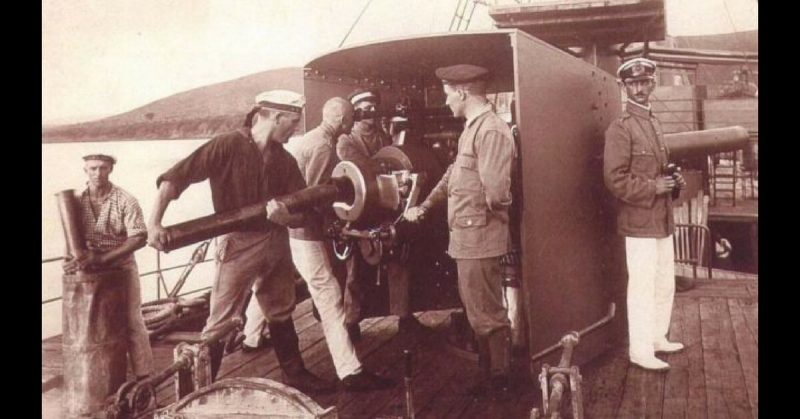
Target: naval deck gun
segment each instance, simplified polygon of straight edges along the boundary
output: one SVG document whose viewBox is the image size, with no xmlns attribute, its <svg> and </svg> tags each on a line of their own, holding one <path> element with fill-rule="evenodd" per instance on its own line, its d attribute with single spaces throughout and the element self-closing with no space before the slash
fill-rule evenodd
<svg viewBox="0 0 800 419">
<path fill-rule="evenodd" d="M 305 127 L 315 126 L 320 122 L 322 105 L 332 96 L 344 97 L 357 87 L 379 89 L 383 99 L 378 111 L 385 117 L 398 116 L 397 104 L 414 104 L 404 112 L 409 125 L 395 133 L 398 138 L 405 131 L 404 143 L 380 152 L 378 158 L 389 164 L 389 173 L 380 173 L 347 161 L 338 166 L 331 184 L 318 185 L 302 193 L 317 205 L 327 199 L 342 220 L 349 223 L 354 237 L 391 237 L 387 232 L 374 232 L 383 223 L 395 221 L 399 210 L 394 204 L 407 202 L 411 195 L 392 197 L 385 191 L 401 189 L 414 173 L 425 172 L 427 180 L 417 179 L 420 189 L 417 199 L 422 199 L 449 162 L 461 122 L 442 113 L 444 98 L 441 85 L 434 75 L 435 68 L 466 62 L 486 67 L 494 74 L 488 91 L 500 114 L 514 115 L 519 135 L 519 179 L 522 193 L 515 197 L 522 215 L 512 228 L 520 233 L 521 308 L 528 351 L 533 354 L 557 341 L 565 331 L 576 329 L 603 316 L 610 302 L 624 308 L 625 271 L 623 241 L 615 234 L 613 200 L 602 184 L 603 133 L 610 122 L 621 112 L 621 94 L 613 74 L 518 30 L 502 30 L 489 32 L 445 34 L 378 42 L 345 48 L 310 61 L 305 69 L 304 90 L 307 101 Z M 412 307 L 414 311 L 459 307 L 454 266 L 445 253 L 447 228 L 426 230 L 426 240 L 420 242 L 422 260 L 412 260 Z M 715 133 L 683 134 L 665 139 L 672 152 L 706 153 L 709 149 L 738 148 L 745 140 L 738 129 L 724 129 Z M 575 357 L 575 364 L 590 359 L 626 335 L 623 315 L 604 329 L 585 339 Z M 262 206 L 230 218 L 265 215 Z M 680 142 L 687 136 L 706 139 L 708 143 Z M 444 212 L 431 220 L 441 228 L 444 224 Z M 407 174 L 391 174 L 398 170 L 407 170 Z"/>
</svg>

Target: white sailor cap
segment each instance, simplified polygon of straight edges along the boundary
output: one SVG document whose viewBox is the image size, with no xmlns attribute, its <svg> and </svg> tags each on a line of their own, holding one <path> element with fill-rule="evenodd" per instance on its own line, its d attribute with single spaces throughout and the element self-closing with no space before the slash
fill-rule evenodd
<svg viewBox="0 0 800 419">
<path fill-rule="evenodd" d="M 379 92 L 375 90 L 365 89 L 357 89 L 348 95 L 348 99 L 354 106 L 363 101 L 370 101 L 376 104 L 380 104 L 380 96 Z"/>
<path fill-rule="evenodd" d="M 260 93 L 255 99 L 256 105 L 281 111 L 298 113 L 302 113 L 305 102 L 304 96 L 295 92 L 287 90 L 271 90 Z"/>
<path fill-rule="evenodd" d="M 646 58 L 638 57 L 625 62 L 618 68 L 617 73 L 618 78 L 622 81 L 625 82 L 644 79 L 653 79 L 657 66 L 655 62 Z"/>
</svg>

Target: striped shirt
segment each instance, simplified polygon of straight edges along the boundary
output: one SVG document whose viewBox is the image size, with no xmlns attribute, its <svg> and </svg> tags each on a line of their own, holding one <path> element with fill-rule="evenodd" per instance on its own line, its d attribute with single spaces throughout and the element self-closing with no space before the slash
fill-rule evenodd
<svg viewBox="0 0 800 419">
<path fill-rule="evenodd" d="M 137 201 L 131 194 L 112 184 L 111 190 L 102 203 L 98 213 L 93 209 L 88 187 L 82 192 L 80 200 L 85 238 L 90 249 L 106 252 L 121 246 L 130 237 L 147 234 L 142 211 Z"/>
</svg>

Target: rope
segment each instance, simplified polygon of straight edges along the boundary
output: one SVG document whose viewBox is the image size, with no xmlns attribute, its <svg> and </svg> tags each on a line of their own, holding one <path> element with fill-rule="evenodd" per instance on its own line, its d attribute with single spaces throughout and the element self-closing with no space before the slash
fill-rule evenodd
<svg viewBox="0 0 800 419">
<path fill-rule="evenodd" d="M 345 36 L 340 43 L 338 47 L 341 48 L 344 43 L 351 33 L 370 4 L 371 4 L 372 0 L 369 0 L 361 11 L 360 13 L 350 28 Z"/>
</svg>

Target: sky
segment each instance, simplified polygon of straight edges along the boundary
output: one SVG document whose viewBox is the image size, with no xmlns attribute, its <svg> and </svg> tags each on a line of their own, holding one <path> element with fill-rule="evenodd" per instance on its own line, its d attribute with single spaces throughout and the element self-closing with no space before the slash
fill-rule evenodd
<svg viewBox="0 0 800 419">
<path fill-rule="evenodd" d="M 68 0 L 42 0 L 42 123 L 71 123 L 122 113 L 175 93 L 280 67 L 301 66 L 315 57 L 337 48 L 363 9 L 363 14 L 344 44 L 348 45 L 386 38 L 447 31 L 459 0 Z M 666 0 L 668 34 L 674 36 L 699 35 L 758 29 L 758 0 Z M 477 5 L 469 30 L 490 29 L 494 26 L 486 6 Z"/>
</svg>

